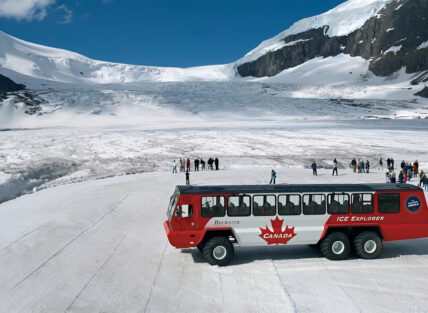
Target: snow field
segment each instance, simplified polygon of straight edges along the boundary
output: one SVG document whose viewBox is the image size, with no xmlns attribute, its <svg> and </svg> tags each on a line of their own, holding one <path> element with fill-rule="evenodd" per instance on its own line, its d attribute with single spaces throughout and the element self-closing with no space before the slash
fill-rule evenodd
<svg viewBox="0 0 428 313">
<path fill-rule="evenodd" d="M 175 185 L 184 183 L 184 173 L 172 174 L 168 172 L 155 172 L 66 185 L 48 189 L 7 202 L 0 205 L 0 312 L 248 312 L 337 312 L 338 308 L 343 312 L 424 312 L 428 303 L 428 291 L 426 283 L 428 276 L 428 239 L 387 243 L 381 258 L 374 260 L 363 260 L 352 257 L 340 262 L 328 261 L 315 249 L 306 246 L 284 247 L 237 248 L 234 260 L 230 266 L 223 268 L 208 265 L 197 250 L 176 250 L 167 242 L 162 223 L 166 216 L 166 209 Z M 319 169 L 319 177 L 312 176 L 310 169 L 277 169 L 278 177 L 277 182 L 312 183 L 383 182 L 383 173 L 378 171 L 368 174 L 355 174 L 348 170 L 339 170 L 339 177 L 332 177 L 330 170 Z M 270 168 L 249 169 L 191 173 L 191 184 L 260 184 L 269 181 Z"/>
</svg>

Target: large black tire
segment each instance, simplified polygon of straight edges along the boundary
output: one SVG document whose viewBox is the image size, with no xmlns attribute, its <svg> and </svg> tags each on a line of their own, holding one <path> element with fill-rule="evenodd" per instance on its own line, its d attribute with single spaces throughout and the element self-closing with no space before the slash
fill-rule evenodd
<svg viewBox="0 0 428 313">
<path fill-rule="evenodd" d="M 383 249 L 383 243 L 381 238 L 377 232 L 371 231 L 365 231 L 358 234 L 353 241 L 355 254 L 359 257 L 365 259 L 373 259 L 379 256 Z"/>
<path fill-rule="evenodd" d="M 234 250 L 233 246 L 227 238 L 222 236 L 217 236 L 219 237 L 214 237 L 207 241 L 202 250 L 203 255 L 209 264 L 213 265 L 224 266 L 229 264 L 233 258 L 234 254 Z"/>
<path fill-rule="evenodd" d="M 320 246 L 322 254 L 327 258 L 331 260 L 342 260 L 346 258 L 349 254 L 351 249 L 351 245 L 348 237 L 345 233 L 341 232 L 332 232 L 323 239 Z"/>
</svg>

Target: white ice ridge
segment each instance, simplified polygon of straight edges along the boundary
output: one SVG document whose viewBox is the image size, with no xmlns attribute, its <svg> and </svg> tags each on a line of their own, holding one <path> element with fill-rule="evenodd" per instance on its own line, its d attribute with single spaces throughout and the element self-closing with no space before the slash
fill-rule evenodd
<svg viewBox="0 0 428 313">
<path fill-rule="evenodd" d="M 428 46 L 428 41 L 426 41 L 422 43 L 418 46 L 417 50 L 427 48 Z"/>
<path fill-rule="evenodd" d="M 281 48 L 286 45 L 282 40 L 288 36 L 300 33 L 308 30 L 327 26 L 324 33 L 330 37 L 346 35 L 359 28 L 371 17 L 374 16 L 388 3 L 395 0 L 349 0 L 330 10 L 322 14 L 315 16 L 303 19 L 293 24 L 290 28 L 267 40 L 262 42 L 258 47 L 248 53 L 236 63 L 240 64 L 254 60 L 270 51 L 274 51 Z"/>
<path fill-rule="evenodd" d="M 131 83 L 145 81 L 193 81 L 206 80 L 215 81 L 228 79 L 232 74 L 232 65 L 215 65 L 185 68 L 160 67 L 132 65 L 100 61 L 91 59 L 79 54 L 65 50 L 35 44 L 24 41 L 4 33 L 0 31 L 0 67 L 6 70 L 10 70 L 32 78 L 42 79 L 50 81 L 79 84 L 104 83 Z"/>
</svg>

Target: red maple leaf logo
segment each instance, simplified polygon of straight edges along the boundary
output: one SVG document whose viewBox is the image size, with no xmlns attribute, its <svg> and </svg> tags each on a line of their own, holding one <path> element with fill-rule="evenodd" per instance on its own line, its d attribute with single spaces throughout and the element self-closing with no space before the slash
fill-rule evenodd
<svg viewBox="0 0 428 313">
<path fill-rule="evenodd" d="M 294 232 L 294 227 L 290 228 L 287 225 L 283 232 L 282 227 L 284 220 L 280 220 L 277 215 L 276 219 L 271 221 L 273 231 L 272 232 L 266 224 L 266 228 L 260 228 L 261 232 L 260 237 L 266 241 L 269 245 L 274 244 L 278 245 L 279 244 L 287 244 L 289 240 L 290 240 L 297 235 Z"/>
</svg>

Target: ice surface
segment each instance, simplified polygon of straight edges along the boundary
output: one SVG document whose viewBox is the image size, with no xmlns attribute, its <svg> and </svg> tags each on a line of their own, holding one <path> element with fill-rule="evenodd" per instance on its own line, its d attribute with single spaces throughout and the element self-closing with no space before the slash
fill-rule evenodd
<svg viewBox="0 0 428 313">
<path fill-rule="evenodd" d="M 210 104 L 202 111 L 184 113 L 177 119 L 166 117 L 163 121 L 147 122 L 138 127 L 136 122 L 125 127 L 87 128 L 52 128 L 11 130 L 0 132 L 0 171 L 7 174 L 0 184 L 0 202 L 38 188 L 109 176 L 171 169 L 172 161 L 182 157 L 199 158 L 220 157 L 222 168 L 247 168 L 258 166 L 291 167 L 295 168 L 307 166 L 315 159 L 324 163 L 337 157 L 342 167 L 347 167 L 353 157 L 369 159 L 375 166 L 380 157 L 386 158 L 392 156 L 396 160 L 412 162 L 417 158 L 422 166 L 428 166 L 428 142 L 420 139 L 428 136 L 427 119 L 392 119 L 376 118 L 376 111 L 385 114 L 385 108 L 391 109 L 390 115 L 401 114 L 403 118 L 410 108 L 400 103 L 362 103 L 336 100 L 328 102 L 309 103 L 301 102 L 300 107 L 312 110 L 317 119 L 306 115 L 300 117 L 296 111 L 288 117 L 281 112 L 288 109 L 272 107 L 270 115 L 254 107 L 248 107 L 248 111 L 230 113 L 210 111 Z M 357 118 L 365 115 L 366 119 L 334 119 L 324 114 L 341 114 L 342 111 Z"/>
<path fill-rule="evenodd" d="M 59 312 L 234 312 L 338 312 L 425 312 L 428 304 L 428 239 L 386 243 L 380 259 L 362 260 L 352 256 L 344 261 L 334 262 L 323 258 L 318 250 L 306 246 L 282 247 L 236 248 L 234 260 L 230 266 L 223 268 L 208 265 L 197 250 L 177 250 L 169 245 L 162 226 L 170 196 L 175 185 L 184 183 L 184 175 L 165 172 L 156 172 L 74 184 L 44 190 L 0 205 L 0 312 L 32 313 Z M 383 173 L 375 170 L 370 174 L 354 174 L 349 170 L 339 170 L 339 177 L 332 177 L 330 170 L 319 169 L 319 176 L 313 177 L 310 170 L 279 168 L 277 183 L 306 183 L 383 182 Z M 270 168 L 249 168 L 240 170 L 228 170 L 191 173 L 190 179 L 193 184 L 263 184 L 269 181 Z"/>
</svg>

